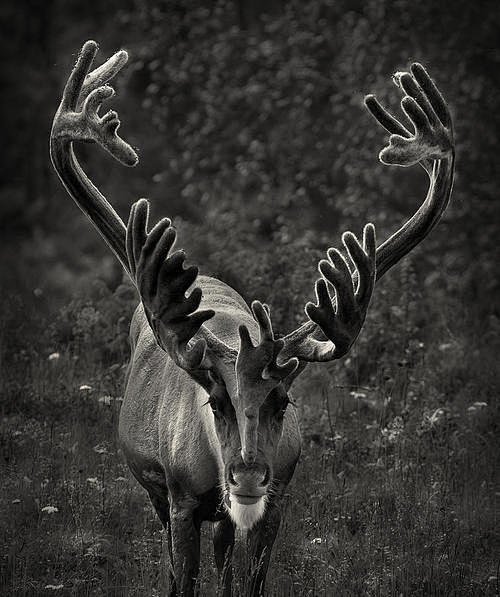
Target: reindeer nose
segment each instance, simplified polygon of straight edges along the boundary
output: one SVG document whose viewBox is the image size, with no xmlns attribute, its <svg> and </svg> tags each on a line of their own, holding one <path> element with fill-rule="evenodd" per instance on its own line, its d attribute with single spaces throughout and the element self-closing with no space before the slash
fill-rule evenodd
<svg viewBox="0 0 500 597">
<path fill-rule="evenodd" d="M 270 476 L 269 466 L 231 466 L 228 477 L 229 483 L 233 488 L 254 493 L 250 490 L 255 487 L 264 487 L 269 484 Z"/>
</svg>

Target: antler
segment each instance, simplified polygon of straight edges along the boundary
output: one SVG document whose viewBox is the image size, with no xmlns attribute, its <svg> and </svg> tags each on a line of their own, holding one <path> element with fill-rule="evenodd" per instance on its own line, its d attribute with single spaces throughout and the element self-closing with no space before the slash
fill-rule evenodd
<svg viewBox="0 0 500 597">
<path fill-rule="evenodd" d="M 301 360 L 323 362 L 340 358 L 347 354 L 363 326 L 375 284 L 376 274 L 376 251 L 375 228 L 371 223 L 364 227 L 362 245 L 352 232 L 345 232 L 341 238 L 351 262 L 351 267 L 340 251 L 334 247 L 327 250 L 327 258 L 319 262 L 318 269 L 322 276 L 315 283 L 316 304 L 308 302 L 305 307 L 305 311 L 309 318 L 308 322 L 284 338 L 285 345 L 281 356 L 288 358 L 292 355 Z M 320 331 L 327 340 L 317 339 L 312 335 Z"/>
<path fill-rule="evenodd" d="M 84 45 L 73 70 L 65 86 L 61 102 L 54 118 L 50 141 L 50 153 L 53 164 L 61 180 L 69 193 L 97 228 L 127 271 L 128 265 L 125 249 L 125 226 L 117 213 L 87 177 L 80 166 L 73 151 L 73 141 L 97 142 L 116 159 L 127 166 L 134 166 L 138 161 L 137 153 L 117 134 L 120 123 L 116 111 L 109 111 L 103 117 L 99 116 L 99 110 L 102 103 L 114 95 L 114 90 L 105 84 L 118 73 L 128 60 L 128 53 L 122 50 L 116 53 L 95 71 L 89 72 L 99 46 L 93 41 L 87 41 Z"/>
<path fill-rule="evenodd" d="M 251 307 L 253 316 L 259 327 L 259 341 L 255 347 L 252 341 L 248 328 L 244 325 L 239 326 L 240 345 L 236 362 L 236 369 L 238 400 L 236 408 L 236 415 L 241 426 L 242 449 L 241 454 L 245 463 L 249 465 L 254 462 L 257 454 L 259 415 L 259 409 L 269 393 L 282 381 L 289 376 L 297 369 L 299 362 L 297 358 L 292 358 L 279 365 L 277 361 L 285 342 L 281 339 L 275 339 L 271 323 L 269 307 L 258 301 L 253 301 Z"/>
<path fill-rule="evenodd" d="M 163 218 L 148 233 L 149 204 L 144 198 L 132 205 L 127 231 L 126 244 L 129 267 L 140 294 L 148 320 L 159 345 L 170 355 L 179 366 L 188 371 L 209 367 L 206 357 L 207 342 L 203 337 L 191 342 L 203 323 L 214 316 L 215 312 L 211 309 L 198 311 L 201 301 L 202 293 L 200 288 L 194 288 L 186 298 L 186 293 L 197 278 L 198 268 L 194 266 L 184 267 L 186 256 L 183 250 L 172 251 L 176 238 L 176 232 L 168 218 Z"/>
<path fill-rule="evenodd" d="M 251 307 L 253 316 L 259 327 L 259 343 L 254 346 L 247 327 L 243 325 L 239 326 L 240 346 L 236 368 L 237 372 L 240 371 L 242 378 L 246 378 L 254 382 L 258 380 L 268 381 L 270 386 L 275 386 L 277 381 L 284 379 L 296 369 L 299 364 L 297 358 L 292 358 L 278 365 L 277 360 L 284 345 L 284 339 L 275 339 L 270 317 L 270 311 L 268 305 L 263 304 L 259 301 L 253 301 Z"/>
<path fill-rule="evenodd" d="M 234 362 L 237 355 L 202 324 L 214 315 L 213 311 L 197 311 L 201 300 L 201 290 L 195 288 L 187 298 L 184 293 L 196 279 L 198 271 L 195 267 L 184 268 L 185 254 L 181 251 L 171 252 L 176 235 L 168 219 L 161 220 L 149 233 L 147 227 L 149 208 L 147 201 L 141 200 L 132 207 L 128 229 L 113 208 L 88 178 L 78 163 L 73 150 L 73 141 L 96 142 L 123 164 L 133 167 L 138 161 L 137 153 L 117 134 L 120 123 L 116 112 L 110 111 L 102 117 L 98 113 L 102 102 L 113 96 L 114 92 L 106 83 L 119 72 L 128 60 L 128 53 L 122 50 L 116 53 L 101 66 L 89 72 L 98 49 L 96 42 L 88 41 L 84 45 L 65 87 L 59 108 L 54 118 L 50 142 L 51 159 L 57 172 L 68 192 L 97 228 L 138 287 L 148 319 L 158 342 L 171 356 L 177 364 L 194 376 L 197 370 L 211 367 L 211 360 L 225 359 Z"/>
<path fill-rule="evenodd" d="M 384 164 L 406 166 L 419 163 L 429 174 L 430 184 L 426 199 L 414 215 L 395 233 L 375 251 L 374 247 L 375 239 L 372 225 L 365 227 L 363 247 L 348 233 L 344 234 L 343 241 L 357 269 L 358 287 L 352 299 L 352 286 L 355 282 L 356 274 L 351 279 L 349 271 L 339 252 L 334 249 L 328 251 L 329 261 L 320 261 L 319 269 L 323 277 L 316 282 L 317 305 L 307 303 L 305 310 L 310 320 L 284 338 L 285 345 L 280 355 L 284 359 L 294 356 L 306 362 L 331 360 L 345 355 L 361 330 L 375 282 L 422 240 L 438 222 L 449 202 L 453 182 L 454 164 L 454 150 L 452 120 L 446 102 L 423 66 L 415 62 L 409 72 L 397 73 L 393 80 L 405 93 L 400 105 L 415 129 L 411 132 L 378 103 L 373 95 L 368 95 L 365 100 L 366 106 L 379 123 L 391 133 L 388 146 L 381 151 L 379 157 Z M 327 280 L 335 289 L 335 297 L 329 298 Z"/>
</svg>

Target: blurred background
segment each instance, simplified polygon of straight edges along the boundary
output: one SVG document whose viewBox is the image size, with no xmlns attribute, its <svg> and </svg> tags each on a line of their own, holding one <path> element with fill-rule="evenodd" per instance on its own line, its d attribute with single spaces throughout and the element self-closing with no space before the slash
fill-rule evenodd
<svg viewBox="0 0 500 597">
<path fill-rule="evenodd" d="M 108 2 L 97 7 L 93 3 L 25 0 L 5 3 L 1 9 L 2 105 L 4 149 L 0 168 L 1 284 L 4 326 L 33 325 L 62 305 L 92 278 L 101 278 L 112 291 L 122 278 L 119 266 L 66 194 L 51 167 L 47 150 L 51 122 L 64 84 L 84 40 L 94 37 L 100 44 L 99 62 L 121 47 L 130 50 L 130 63 L 114 83 L 119 95 L 109 106 L 118 109 L 122 122 L 121 134 L 140 151 L 140 165 L 129 172 L 95 146 L 84 146 L 77 151 L 90 176 L 125 219 L 132 202 L 144 195 L 152 200 L 154 217 L 171 216 L 181 231 L 180 241 L 203 272 L 214 273 L 238 288 L 246 297 L 266 299 L 285 328 L 302 316 L 302 306 L 311 296 L 317 258 L 328 246 L 339 245 L 339 234 L 347 228 L 359 233 L 365 221 L 375 222 L 380 242 L 389 236 L 416 208 L 425 196 L 427 181 L 422 169 L 387 168 L 376 159 L 387 137 L 362 106 L 363 95 L 372 92 L 398 112 L 399 93 L 389 80 L 394 71 L 404 69 L 415 59 L 424 63 L 436 80 L 454 113 L 458 160 L 453 201 L 444 221 L 413 257 L 420 286 L 433 295 L 435 308 L 452 297 L 461 313 L 473 313 L 478 327 L 497 315 L 499 210 L 497 165 L 499 62 L 499 10 L 495 1 L 441 3 L 400 1 L 326 1 L 152 2 L 142 1 Z M 25 317 L 31 308 L 37 316 Z"/>
<path fill-rule="evenodd" d="M 100 43 L 99 64 L 121 47 L 130 51 L 130 62 L 113 84 L 118 93 L 108 106 L 118 110 L 122 123 L 120 134 L 139 150 L 140 165 L 127 171 L 94 144 L 76 148 L 84 169 L 125 220 L 132 202 L 144 196 L 151 200 L 154 219 L 169 215 L 179 231 L 179 243 L 203 273 L 215 275 L 237 289 L 247 300 L 260 299 L 271 305 L 275 329 L 286 333 L 303 320 L 303 305 L 312 298 L 317 263 L 329 246 L 341 246 L 340 234 L 348 228 L 359 235 L 365 222 L 374 222 L 381 243 L 415 211 L 426 196 L 428 181 L 422 168 L 384 167 L 377 158 L 388 137 L 363 107 L 364 94 L 373 93 L 401 119 L 399 90 L 391 83 L 391 75 L 418 60 L 428 68 L 451 107 L 456 133 L 457 171 L 451 204 L 438 228 L 378 285 L 366 325 L 352 354 L 341 362 L 310 368 L 296 389 L 306 443 L 304 463 L 314 465 L 319 444 L 325 462 L 335 469 L 334 484 L 326 473 L 316 511 L 305 468 L 296 483 L 304 500 L 293 521 L 310 511 L 297 536 L 321 536 L 319 527 L 340 504 L 359 513 L 359 526 L 350 524 L 342 543 L 356 558 L 365 557 L 364 570 L 350 568 L 348 553 L 339 594 L 347 595 L 354 582 L 372 582 L 369 594 L 494 594 L 500 538 L 495 530 L 494 486 L 498 487 L 498 395 L 500 219 L 499 178 L 500 9 L 496 0 L 437 2 L 429 0 L 238 0 L 234 2 L 115 0 L 100 3 L 71 0 L 9 0 L 0 7 L 0 67 L 3 150 L 0 165 L 0 403 L 4 504 L 28 503 L 11 515 L 3 537 L 12 548 L 0 578 L 11 594 L 31 594 L 14 580 L 22 572 L 51 584 L 53 564 L 34 565 L 22 552 L 24 527 L 33 550 L 47 528 L 53 535 L 52 559 L 67 569 L 77 557 L 60 538 L 65 525 L 76 525 L 74 504 L 56 524 L 43 528 L 40 508 L 43 503 L 67 503 L 67 488 L 83 469 L 81 521 L 88 503 L 101 513 L 99 502 L 90 500 L 91 466 L 107 471 L 102 450 L 95 450 L 84 421 L 106 440 L 115 433 L 116 419 L 98 410 L 122 394 L 129 318 L 137 301 L 116 260 L 61 186 L 49 162 L 48 147 L 51 124 L 64 85 L 84 41 L 92 38 Z M 376 512 L 384 513 L 378 531 L 394 528 L 392 563 L 405 556 L 390 586 L 381 581 L 380 553 L 370 544 L 359 545 L 358 526 L 367 538 Z M 440 529 L 441 537 L 454 536 L 446 516 L 453 509 L 467 514 L 457 536 L 469 538 L 443 560 L 448 543 L 429 553 L 427 538 L 418 543 L 414 529 Z M 424 523 L 414 509 L 424 488 L 433 486 L 437 497 Z M 393 485 L 395 461 L 422 476 Z M 330 572 L 316 561 L 309 574 L 331 588 Z M 79 562 L 102 581 L 99 565 L 85 551 Z M 415 589 L 430 569 L 443 576 L 420 593 Z M 339 500 L 337 472 L 353 491 Z M 131 493 L 129 522 L 142 493 Z M 93 390 L 96 403 L 81 401 L 81 393 Z M 123 572 L 119 561 L 109 577 L 114 582 Z M 298 547 L 298 567 L 308 560 Z M 107 517 L 106 534 L 118 527 Z M 444 570 L 453 557 L 458 569 Z M 403 527 L 411 530 L 411 541 L 404 539 Z M 272 587 L 286 586 L 274 575 Z M 144 581 L 140 570 L 130 583 Z M 460 569 L 459 583 L 449 579 Z"/>
</svg>

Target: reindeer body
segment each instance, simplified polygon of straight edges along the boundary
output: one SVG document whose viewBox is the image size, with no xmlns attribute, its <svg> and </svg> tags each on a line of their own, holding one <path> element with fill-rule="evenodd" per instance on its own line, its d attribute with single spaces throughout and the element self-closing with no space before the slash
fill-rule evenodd
<svg viewBox="0 0 500 597">
<path fill-rule="evenodd" d="M 203 520 L 216 521 L 229 517 L 224 500 L 223 489 L 224 469 L 212 413 L 207 403 L 208 393 L 171 359 L 159 346 L 148 322 L 141 302 L 134 313 L 130 330 L 131 358 L 127 373 L 126 388 L 120 415 L 119 438 L 128 464 L 135 477 L 148 492 L 161 518 L 168 520 L 170 505 L 184 504 L 184 509 Z M 258 328 L 247 305 L 240 295 L 226 284 L 214 278 L 199 276 L 196 283 L 203 291 L 201 308 L 215 310 L 215 315 L 206 325 L 230 346 L 236 349 L 237 331 L 243 320 L 248 326 L 251 334 L 255 339 L 258 335 Z M 277 489 L 284 489 L 292 477 L 300 452 L 301 440 L 295 409 L 287 409 L 274 465 L 275 478 L 280 480 Z M 245 521 L 234 520 L 237 526 L 246 526 Z"/>
</svg>

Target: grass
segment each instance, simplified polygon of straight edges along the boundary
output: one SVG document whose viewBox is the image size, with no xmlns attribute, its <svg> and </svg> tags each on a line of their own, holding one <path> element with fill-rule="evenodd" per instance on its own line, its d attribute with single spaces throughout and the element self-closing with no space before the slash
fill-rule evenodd
<svg viewBox="0 0 500 597">
<path fill-rule="evenodd" d="M 402 311 L 388 309 L 394 298 L 383 294 L 356 352 L 340 364 L 312 367 L 300 380 L 295 391 L 304 437 L 303 455 L 285 500 L 283 520 L 268 577 L 269 596 L 437 596 L 498 595 L 499 587 L 500 530 L 498 526 L 499 484 L 498 457 L 500 444 L 496 372 L 499 335 L 490 333 L 443 339 L 443 328 L 434 320 L 423 344 L 416 330 L 410 302 Z M 0 444 L 2 485 L 0 493 L 2 551 L 0 593 L 15 597 L 37 595 L 113 596 L 164 595 L 168 581 L 163 562 L 166 556 L 162 530 L 145 494 L 129 473 L 116 441 L 124 369 L 124 349 L 115 346 L 116 325 L 104 330 L 112 339 L 104 344 L 99 312 L 109 313 L 111 299 L 100 291 L 99 300 L 74 302 L 36 339 L 9 349 L 6 337 L 2 343 Z M 201 594 L 215 596 L 217 589 L 209 523 L 203 529 Z M 235 595 L 244 588 L 245 552 L 243 540 L 236 551 Z M 75 328 L 61 340 L 61 329 L 73 320 Z M 375 318 L 382 309 L 389 313 L 377 328 Z M 376 361 L 365 371 L 369 359 Z"/>
</svg>

